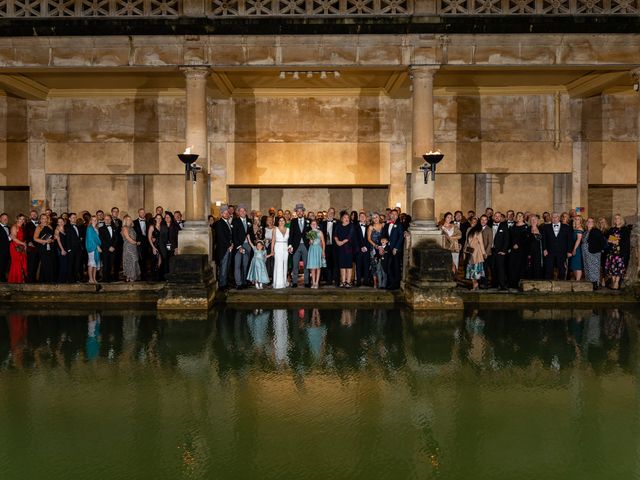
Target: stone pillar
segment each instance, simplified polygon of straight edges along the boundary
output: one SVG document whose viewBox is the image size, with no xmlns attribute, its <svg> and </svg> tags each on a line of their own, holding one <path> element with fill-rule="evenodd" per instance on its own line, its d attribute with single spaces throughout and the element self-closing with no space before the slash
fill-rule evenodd
<svg viewBox="0 0 640 480">
<path fill-rule="evenodd" d="M 46 176 L 46 187 L 49 206 L 53 211 L 61 213 L 62 212 L 69 211 L 68 198 L 68 185 L 69 175 L 65 174 L 50 174 Z"/>
<path fill-rule="evenodd" d="M 206 96 L 206 83 L 209 72 L 208 67 L 188 67 L 183 69 L 186 79 L 186 125 L 185 142 L 187 147 L 191 147 L 191 152 L 199 155 L 197 163 L 203 170 L 197 174 L 197 181 L 186 187 L 185 217 L 187 221 L 194 221 L 206 220 L 209 211 L 208 190 L 208 150 Z"/>
<path fill-rule="evenodd" d="M 208 67 L 200 66 L 182 68 L 186 78 L 186 122 L 185 143 L 187 147 L 191 147 L 191 152 L 199 155 L 197 165 L 203 169 L 197 173 L 197 182 L 185 181 L 185 226 L 180 232 L 179 238 L 178 257 L 185 254 L 206 254 L 211 261 L 211 248 L 210 229 L 207 225 L 207 216 L 210 209 L 209 193 L 208 164 L 207 112 L 206 105 L 206 83 L 209 72 Z"/>
<path fill-rule="evenodd" d="M 475 174 L 475 190 L 476 197 L 475 206 L 476 214 L 479 216 L 484 213 L 487 207 L 493 207 L 492 202 L 492 184 L 493 176 L 489 173 L 479 173 Z"/>
<path fill-rule="evenodd" d="M 555 173 L 553 176 L 553 205 L 552 210 L 556 212 L 561 213 L 569 210 L 569 206 L 572 196 L 571 190 L 572 186 L 571 174 L 561 173 Z"/>
<path fill-rule="evenodd" d="M 572 156 L 573 164 L 572 168 L 571 199 L 570 209 L 580 207 L 584 209 L 580 214 L 584 217 L 589 214 L 588 203 L 588 158 L 585 144 L 579 139 L 573 143 L 573 149 Z"/>
<path fill-rule="evenodd" d="M 30 197 L 31 201 L 38 200 L 43 201 L 40 209 L 47 209 L 45 161 L 45 151 L 44 130 L 47 124 L 48 104 L 42 101 L 32 101 L 27 101 L 28 139 L 28 155 L 29 175 Z"/>
<path fill-rule="evenodd" d="M 418 168 L 425 163 L 422 155 L 434 149 L 434 123 L 433 100 L 433 78 L 437 67 L 413 66 L 410 70 L 412 81 L 413 126 L 412 133 L 412 184 L 411 213 L 413 221 L 412 231 L 427 231 L 435 229 L 435 212 L 434 203 L 435 195 L 434 182 L 430 180 L 428 184 L 424 184 L 424 173 Z"/>
<path fill-rule="evenodd" d="M 636 199 L 636 217 L 631 236 L 631 253 L 630 260 L 625 279 L 626 284 L 637 288 L 640 283 L 640 102 L 638 102 L 636 114 L 637 118 L 636 129 L 636 140 L 637 144 L 636 155 L 636 182 L 637 186 Z M 640 69 L 636 69 L 631 72 L 634 79 L 634 83 L 640 84 Z"/>
</svg>

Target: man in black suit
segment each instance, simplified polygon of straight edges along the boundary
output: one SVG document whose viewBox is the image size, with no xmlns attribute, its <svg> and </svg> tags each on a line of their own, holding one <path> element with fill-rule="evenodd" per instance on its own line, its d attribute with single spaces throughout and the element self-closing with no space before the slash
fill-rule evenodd
<svg viewBox="0 0 640 480">
<path fill-rule="evenodd" d="M 359 222 L 355 226 L 356 247 L 357 249 L 355 256 L 357 285 L 361 286 L 364 285 L 366 286 L 371 284 L 370 273 L 370 263 L 371 259 L 370 252 L 370 245 L 367 238 L 367 231 L 368 227 L 367 216 L 365 212 L 361 211 L 359 214 Z"/>
<path fill-rule="evenodd" d="M 148 226 L 147 222 L 146 213 L 144 208 L 140 208 L 138 211 L 138 217 L 133 222 L 133 226 L 137 240 L 140 244 L 138 247 L 138 251 L 140 260 L 141 278 L 143 280 L 147 280 L 148 276 L 150 259 L 150 246 L 147 237 Z"/>
<path fill-rule="evenodd" d="M 288 246 L 289 253 L 293 255 L 292 259 L 291 288 L 297 287 L 298 280 L 299 266 L 300 261 L 303 261 L 304 275 L 304 284 L 306 288 L 310 288 L 309 270 L 306 267 L 309 244 L 309 240 L 306 235 L 310 230 L 310 223 L 304 216 L 305 210 L 303 204 L 297 204 L 295 208 L 296 217 L 292 218 L 290 225 L 290 229 L 288 242 Z"/>
<path fill-rule="evenodd" d="M 67 279 L 67 283 L 73 283 L 82 278 L 82 270 L 81 265 L 83 241 L 84 241 L 83 233 L 77 225 L 77 214 L 72 212 L 69 216 L 68 222 L 65 226 L 65 231 L 67 242 L 67 260 L 68 264 Z"/>
<path fill-rule="evenodd" d="M 5 212 L 0 215 L 0 282 L 6 282 L 10 265 L 10 231 L 8 223 L 8 216 Z"/>
<path fill-rule="evenodd" d="M 37 275 L 39 264 L 40 263 L 38 250 L 34 238 L 35 231 L 39 223 L 38 220 L 38 214 L 35 210 L 31 210 L 29 219 L 24 226 L 24 231 L 25 241 L 27 244 L 27 283 L 35 283 L 37 279 Z"/>
<path fill-rule="evenodd" d="M 229 221 L 230 215 L 229 210 L 225 207 L 221 207 L 220 212 L 221 218 L 215 222 L 213 226 L 215 242 L 214 247 L 214 251 L 216 263 L 218 270 L 217 274 L 218 288 L 223 290 L 227 289 L 229 267 L 233 253 L 233 236 L 232 227 Z"/>
<path fill-rule="evenodd" d="M 496 212 L 493 216 L 494 221 L 493 228 L 493 246 L 491 251 L 492 273 L 492 285 L 500 290 L 507 290 L 506 260 L 509 248 L 509 237 L 508 224 L 501 212 Z"/>
<path fill-rule="evenodd" d="M 248 234 L 251 242 L 255 244 L 255 237 L 252 226 L 251 220 L 247 218 L 246 206 L 239 205 L 237 211 L 238 216 L 232 221 L 232 237 L 235 250 L 234 269 L 234 273 L 236 288 L 241 289 L 246 287 L 246 281 L 252 250 L 247 238 Z"/>
<path fill-rule="evenodd" d="M 393 290 L 400 289 L 401 281 L 402 261 L 403 255 L 404 233 L 402 226 L 398 223 L 398 210 L 392 209 L 388 216 L 388 221 L 383 229 L 383 234 L 388 240 L 391 256 L 389 260 L 387 285 L 386 289 Z"/>
<path fill-rule="evenodd" d="M 99 235 L 101 242 L 101 246 L 102 252 L 101 256 L 102 262 L 102 282 L 109 282 L 113 281 L 114 263 L 118 241 L 116 229 L 112 224 L 112 218 L 109 214 L 104 217 L 104 225 L 99 228 Z"/>
<path fill-rule="evenodd" d="M 337 285 L 339 281 L 338 276 L 339 271 L 338 266 L 338 258 L 333 238 L 337 222 L 335 218 L 335 208 L 330 207 L 327 212 L 327 217 L 320 227 L 325 240 L 325 252 L 326 268 L 323 269 L 324 278 L 327 285 L 335 284 Z"/>
<path fill-rule="evenodd" d="M 551 216 L 551 223 L 544 224 L 542 228 L 542 239 L 544 262 L 545 278 L 549 280 L 553 279 L 554 268 L 558 268 L 558 280 L 566 280 L 566 268 L 567 258 L 571 257 L 572 243 L 572 229 L 567 225 L 560 223 L 560 215 L 555 211 Z"/>
</svg>

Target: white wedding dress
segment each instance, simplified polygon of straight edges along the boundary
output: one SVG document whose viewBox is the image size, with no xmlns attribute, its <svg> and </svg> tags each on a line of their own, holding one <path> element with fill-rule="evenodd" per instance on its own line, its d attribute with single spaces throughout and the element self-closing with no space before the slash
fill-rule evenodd
<svg viewBox="0 0 640 480">
<path fill-rule="evenodd" d="M 285 230 L 284 236 L 278 228 L 275 228 L 274 251 L 273 289 L 280 289 L 288 287 L 287 280 L 288 258 L 289 254 L 288 249 L 289 228 Z"/>
</svg>

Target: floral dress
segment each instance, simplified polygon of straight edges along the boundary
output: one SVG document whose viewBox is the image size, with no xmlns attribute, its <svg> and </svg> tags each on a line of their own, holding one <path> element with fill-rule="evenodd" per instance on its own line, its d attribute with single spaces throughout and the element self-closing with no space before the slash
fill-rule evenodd
<svg viewBox="0 0 640 480">
<path fill-rule="evenodd" d="M 608 243 L 608 250 L 605 263 L 605 271 L 607 275 L 612 276 L 621 277 L 625 275 L 626 271 L 626 266 L 621 253 L 621 246 L 622 232 L 620 228 L 616 227 L 613 227 L 609 230 L 607 239 Z"/>
</svg>

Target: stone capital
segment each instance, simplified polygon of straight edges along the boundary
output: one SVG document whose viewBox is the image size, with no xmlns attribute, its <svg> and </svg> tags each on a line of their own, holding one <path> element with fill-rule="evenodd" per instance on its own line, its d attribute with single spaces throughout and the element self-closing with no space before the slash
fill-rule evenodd
<svg viewBox="0 0 640 480">
<path fill-rule="evenodd" d="M 189 80 L 205 80 L 210 74 L 210 68 L 206 66 L 189 66 L 187 67 L 182 67 L 181 70 L 185 76 Z"/>
<path fill-rule="evenodd" d="M 433 79 L 434 74 L 439 70 L 439 66 L 431 66 L 413 65 L 409 67 L 409 74 L 412 80 L 424 80 Z"/>
</svg>

